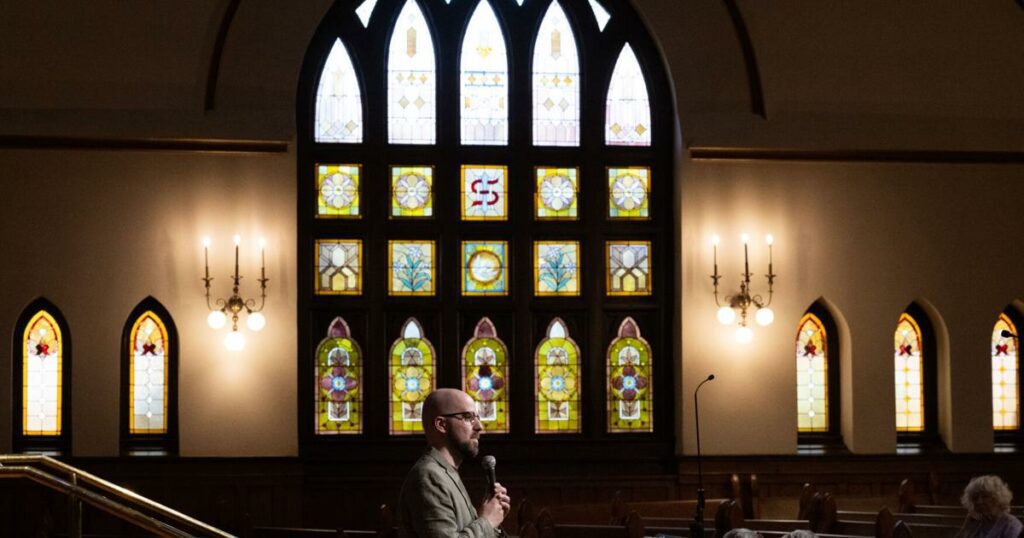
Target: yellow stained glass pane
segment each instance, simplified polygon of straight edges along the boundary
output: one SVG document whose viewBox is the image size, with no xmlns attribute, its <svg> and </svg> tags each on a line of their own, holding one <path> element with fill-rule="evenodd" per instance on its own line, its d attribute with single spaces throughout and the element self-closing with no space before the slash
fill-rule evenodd
<svg viewBox="0 0 1024 538">
<path fill-rule="evenodd" d="M 425 338 L 423 328 L 415 318 L 409 318 L 403 325 L 400 337 L 392 345 L 390 352 L 389 384 L 391 393 L 390 406 L 390 434 L 395 435 L 422 433 L 422 409 L 425 398 L 435 388 L 435 351 L 430 341 Z"/>
<path fill-rule="evenodd" d="M 360 187 L 361 167 L 357 165 L 339 165 L 317 164 L 318 211 L 317 218 L 360 218 Z"/>
<path fill-rule="evenodd" d="M 507 184 L 507 167 L 503 166 L 473 165 L 462 165 L 461 170 L 461 211 L 462 219 L 470 221 L 483 220 L 507 220 L 508 195 Z"/>
<path fill-rule="evenodd" d="M 61 330 L 55 319 L 46 310 L 40 310 L 30 319 L 23 334 L 22 409 L 22 434 L 26 436 L 56 436 L 62 433 L 63 340 Z"/>
<path fill-rule="evenodd" d="M 390 269 L 391 276 L 388 289 L 389 295 L 395 296 L 408 295 L 429 296 L 434 294 L 435 284 L 434 241 L 389 241 L 388 254 L 389 258 L 388 265 Z"/>
<path fill-rule="evenodd" d="M 349 327 L 343 318 L 339 317 L 334 319 L 328 329 L 326 337 L 318 345 L 315 358 L 314 388 L 316 417 L 315 434 L 322 435 L 357 434 L 362 432 L 362 379 L 363 365 L 361 348 L 352 337 Z"/>
<path fill-rule="evenodd" d="M 650 345 L 641 335 L 638 325 L 631 317 L 627 317 L 620 325 L 616 338 L 610 343 L 607 354 L 608 411 L 608 429 L 609 433 L 634 432 L 653 432 L 653 406 L 652 357 Z"/>
<path fill-rule="evenodd" d="M 536 395 L 535 426 L 537 433 L 577 433 L 581 431 L 580 410 L 580 366 L 579 361 L 580 351 L 575 341 L 569 337 L 567 328 L 561 318 L 555 318 L 549 325 L 545 337 L 538 346 L 535 355 L 535 391 Z"/>
<path fill-rule="evenodd" d="M 129 434 L 162 434 L 167 433 L 169 372 L 169 355 L 167 331 L 163 321 L 153 311 L 146 311 L 136 321 L 131 330 L 129 355 L 130 359 L 129 372 L 129 401 L 125 403 L 129 408 Z"/>
<path fill-rule="evenodd" d="M 580 245 L 578 241 L 563 242 L 555 241 L 539 241 L 534 243 L 534 287 L 536 296 L 576 296 L 580 295 L 579 276 Z"/>
<path fill-rule="evenodd" d="M 508 352 L 505 343 L 499 338 L 495 327 L 489 319 L 484 317 L 478 323 L 474 331 L 474 336 L 465 344 L 462 353 L 463 388 L 475 401 L 483 429 L 489 433 L 507 433 L 509 429 L 509 383 Z"/>
<path fill-rule="evenodd" d="M 651 264 L 651 241 L 608 241 L 606 245 L 606 291 L 608 295 L 617 296 L 638 296 L 651 295 L 652 291 Z"/>
<path fill-rule="evenodd" d="M 431 217 L 433 213 L 433 176 L 434 168 L 430 166 L 392 166 L 391 171 L 391 218 L 400 218 Z"/>
<path fill-rule="evenodd" d="M 541 220 L 578 220 L 578 168 L 568 168 L 536 167 L 535 216 Z"/>
<path fill-rule="evenodd" d="M 827 337 L 825 329 L 820 319 L 812 313 L 806 313 L 798 325 L 796 342 L 797 380 L 798 432 L 828 432 Z"/>
<path fill-rule="evenodd" d="M 315 263 L 315 292 L 319 295 L 357 295 L 362 293 L 362 240 L 316 240 L 315 245 L 316 258 Z"/>
<path fill-rule="evenodd" d="M 462 295 L 508 295 L 508 243 L 504 241 L 463 241 L 462 246 Z"/>
<path fill-rule="evenodd" d="M 618 168 L 608 167 L 609 218 L 616 219 L 645 220 L 650 218 L 649 208 L 650 186 L 650 169 L 645 167 L 628 167 Z"/>
<path fill-rule="evenodd" d="M 1018 377 L 1019 359 L 1017 329 L 1009 317 L 1001 313 L 993 329 L 991 346 L 993 397 L 993 425 L 996 430 L 1019 430 L 1019 385 L 1017 381 Z"/>
<path fill-rule="evenodd" d="M 922 432 L 925 428 L 923 417 L 923 386 L 921 374 L 922 366 L 922 338 L 918 323 L 906 312 L 900 316 L 894 336 L 894 360 L 896 384 L 896 424 L 898 432 Z"/>
</svg>

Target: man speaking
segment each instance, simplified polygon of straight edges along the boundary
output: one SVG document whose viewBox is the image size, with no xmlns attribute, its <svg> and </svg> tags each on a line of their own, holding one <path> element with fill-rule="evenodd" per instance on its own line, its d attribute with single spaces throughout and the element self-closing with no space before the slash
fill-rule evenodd
<svg viewBox="0 0 1024 538">
<path fill-rule="evenodd" d="M 398 506 L 399 537 L 404 538 L 458 537 L 463 538 L 491 538 L 504 535 L 499 527 L 510 509 L 510 499 L 505 488 L 496 483 L 477 508 L 471 500 L 458 473 L 458 468 L 464 460 L 475 457 L 479 452 L 479 439 L 482 428 L 474 400 L 465 392 L 454 389 L 439 389 L 428 396 L 423 405 L 423 427 L 429 447 L 425 453 L 410 470 L 402 486 Z"/>
</svg>

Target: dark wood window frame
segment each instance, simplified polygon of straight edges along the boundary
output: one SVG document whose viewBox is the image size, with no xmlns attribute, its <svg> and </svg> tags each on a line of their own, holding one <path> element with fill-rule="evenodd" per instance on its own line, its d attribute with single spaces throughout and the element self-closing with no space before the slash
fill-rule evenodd
<svg viewBox="0 0 1024 538">
<path fill-rule="evenodd" d="M 122 456 L 146 455 L 151 456 L 166 456 L 177 455 L 179 446 L 178 421 L 178 389 L 179 341 L 176 326 L 170 314 L 164 306 L 152 296 L 148 296 L 137 305 L 129 315 L 125 323 L 121 339 L 120 426 L 120 452 Z M 133 326 L 146 311 L 151 311 L 160 318 L 167 333 L 167 398 L 167 434 L 130 434 L 129 429 L 129 415 L 132 404 L 130 397 L 130 369 L 132 348 L 134 344 L 131 340 Z"/>
<path fill-rule="evenodd" d="M 830 452 L 845 450 L 840 428 L 841 420 L 840 368 L 839 343 L 840 339 L 837 326 L 830 310 L 821 300 L 817 300 L 808 308 L 806 312 L 814 315 L 821 322 L 826 334 L 827 387 L 828 393 L 828 432 L 798 432 L 798 445 L 815 445 L 820 446 L 822 450 Z"/>
<path fill-rule="evenodd" d="M 946 450 L 940 435 L 938 426 L 937 353 L 937 340 L 932 320 L 926 311 L 917 302 L 913 302 L 904 311 L 916 321 L 921 332 L 922 362 L 922 382 L 925 428 L 920 432 L 897 432 L 897 445 L 907 445 L 913 448 L 911 452 L 919 450 L 933 452 Z"/>
</svg>

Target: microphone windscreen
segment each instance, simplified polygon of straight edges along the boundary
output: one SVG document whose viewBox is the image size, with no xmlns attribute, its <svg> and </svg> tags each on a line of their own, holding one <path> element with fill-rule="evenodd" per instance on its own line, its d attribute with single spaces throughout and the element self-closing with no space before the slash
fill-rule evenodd
<svg viewBox="0 0 1024 538">
<path fill-rule="evenodd" d="M 714 374 L 710 374 L 707 379 L 708 381 L 716 379 Z"/>
<path fill-rule="evenodd" d="M 482 458 L 481 464 L 484 469 L 489 471 L 495 469 L 496 465 L 496 457 L 489 455 L 487 455 Z"/>
</svg>

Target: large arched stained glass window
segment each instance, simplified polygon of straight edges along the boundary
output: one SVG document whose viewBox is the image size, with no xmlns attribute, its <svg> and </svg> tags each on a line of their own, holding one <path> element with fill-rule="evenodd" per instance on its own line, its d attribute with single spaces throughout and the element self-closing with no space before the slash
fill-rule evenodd
<svg viewBox="0 0 1024 538">
<path fill-rule="evenodd" d="M 363 136 L 362 102 L 357 76 L 348 51 L 340 39 L 337 39 L 327 59 L 317 92 L 316 117 L 316 142 L 333 142 L 356 143 L 362 142 Z"/>
<path fill-rule="evenodd" d="M 556 1 L 551 3 L 539 29 L 534 49 L 533 66 L 533 141 L 535 145 L 548 146 L 579 146 L 579 62 L 574 34 L 560 3 Z"/>
<path fill-rule="evenodd" d="M 647 146 L 651 144 L 651 115 L 647 87 L 642 69 L 632 48 L 628 44 L 623 47 L 612 75 L 607 97 L 605 125 L 605 137 L 608 145 Z"/>
<path fill-rule="evenodd" d="M 14 452 L 33 452 L 62 453 L 70 449 L 70 414 L 68 410 L 70 391 L 70 340 L 67 327 L 59 310 L 45 299 L 39 299 L 26 308 L 15 327 L 15 333 L 14 390 Z"/>
<path fill-rule="evenodd" d="M 580 350 L 575 341 L 570 337 L 564 321 L 556 317 L 549 325 L 545 335 L 536 349 L 535 358 L 535 384 L 536 396 L 535 425 L 537 433 L 575 433 L 581 431 L 580 386 Z"/>
<path fill-rule="evenodd" d="M 463 144 L 486 145 L 503 145 L 508 143 L 508 65 L 504 33 L 488 0 L 480 0 L 470 19 L 462 44 L 460 85 L 461 103 L 461 140 Z"/>
<path fill-rule="evenodd" d="M 122 454 L 172 454 L 177 452 L 177 333 L 171 316 L 163 306 L 152 297 L 148 297 L 137 306 L 128 317 L 124 328 L 122 363 L 122 383 L 121 440 Z"/>
<path fill-rule="evenodd" d="M 354 434 L 362 432 L 362 386 L 363 362 L 361 349 L 352 337 L 348 324 L 339 316 L 331 323 L 326 336 L 319 344 L 316 355 L 315 382 L 317 395 L 315 404 L 317 429 L 316 433 L 320 435 L 339 434 Z"/>
<path fill-rule="evenodd" d="M 1020 429 L 1019 388 L 1019 360 L 1017 328 L 1006 314 L 1001 313 L 993 329 L 991 347 L 993 406 L 993 428 L 998 431 L 1011 431 Z"/>
<path fill-rule="evenodd" d="M 649 343 L 641 336 L 639 327 L 632 318 L 627 317 L 620 325 L 616 336 L 608 347 L 607 363 L 609 384 L 608 405 L 608 428 L 610 432 L 624 432 L 649 431 L 653 430 L 652 411 L 653 392 L 652 379 L 652 355 Z"/>
<path fill-rule="evenodd" d="M 894 336 L 894 353 L 896 412 L 896 426 L 898 432 L 923 432 L 925 428 L 925 415 L 922 334 L 918 323 L 909 313 L 902 313 L 899 319 Z"/>
<path fill-rule="evenodd" d="M 388 142 L 398 144 L 432 144 L 436 137 L 436 71 L 434 49 L 429 28 L 416 0 L 406 0 L 399 15 L 388 50 L 387 86 L 388 90 Z"/>
<path fill-rule="evenodd" d="M 829 428 L 829 411 L 827 333 L 821 320 L 812 313 L 806 313 L 799 323 L 796 342 L 798 432 L 827 432 Z"/>
<path fill-rule="evenodd" d="M 435 351 L 430 341 L 426 339 L 422 326 L 415 318 L 409 318 L 401 327 L 401 335 L 392 345 L 390 352 L 390 370 L 389 374 L 391 395 L 390 415 L 391 419 L 390 430 L 391 434 L 403 434 L 422 433 L 422 409 L 425 398 L 435 387 Z"/>
<path fill-rule="evenodd" d="M 498 337 L 496 329 L 491 320 L 485 317 L 479 321 L 470 340 L 466 344 L 462 351 L 463 388 L 476 402 L 478 414 L 485 431 L 493 433 L 506 433 L 509 428 L 509 413 L 508 407 L 509 395 L 508 352 L 505 343 Z"/>
</svg>

